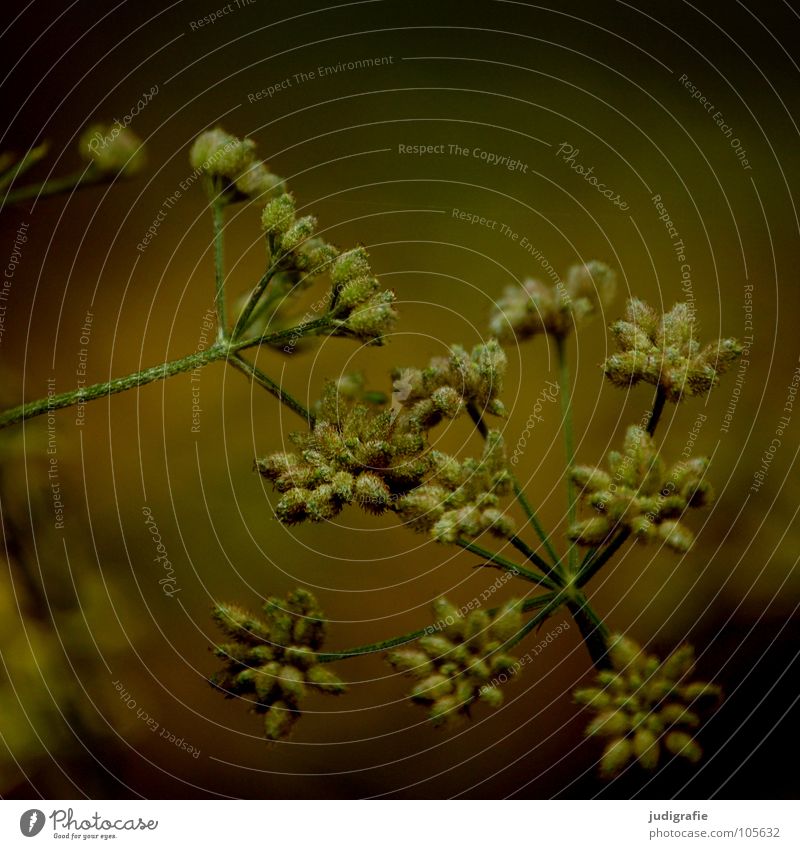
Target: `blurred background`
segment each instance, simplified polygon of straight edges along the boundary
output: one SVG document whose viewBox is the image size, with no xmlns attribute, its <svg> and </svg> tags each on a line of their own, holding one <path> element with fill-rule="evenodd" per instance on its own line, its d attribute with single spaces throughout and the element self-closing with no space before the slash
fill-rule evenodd
<svg viewBox="0 0 800 849">
<path fill-rule="evenodd" d="M 87 405 L 81 425 L 71 408 L 0 433 L 0 491 L 5 545 L 0 600 L 0 793 L 6 797 L 672 797 L 794 797 L 798 780 L 777 767 L 794 744 L 797 719 L 798 475 L 800 411 L 789 396 L 798 361 L 798 20 L 791 6 L 778 2 L 668 4 L 476 2 L 230 3 L 35 3 L 22 10 L 1 35 L 5 60 L 3 149 L 20 151 L 49 138 L 52 154 L 28 176 L 38 180 L 78 169 L 77 136 L 90 121 L 124 119 L 146 91 L 158 91 L 130 125 L 147 143 L 149 168 L 135 180 L 3 209 L 0 222 L 7 297 L 0 351 L 3 407 L 74 388 L 84 361 L 87 383 L 105 380 L 197 350 L 213 295 L 210 217 L 200 185 L 189 185 L 188 147 L 199 132 L 216 124 L 257 141 L 260 155 L 288 182 L 303 212 L 314 211 L 325 237 L 344 247 L 364 243 L 382 283 L 396 291 L 402 316 L 388 346 L 364 350 L 346 339 L 321 342 L 290 356 L 262 350 L 258 364 L 311 403 L 327 378 L 360 369 L 373 388 L 389 391 L 392 366 L 424 364 L 455 341 L 470 347 L 486 337 L 489 306 L 508 285 L 595 258 L 618 269 L 621 291 L 609 311 L 571 340 L 578 461 L 596 464 L 651 405 L 650 390 L 620 391 L 605 383 L 599 367 L 612 344 L 607 329 L 631 292 L 665 309 L 680 299 L 695 304 L 703 338 L 750 337 L 749 357 L 710 396 L 667 409 L 657 436 L 667 460 L 677 460 L 687 444 L 711 458 L 717 504 L 687 519 L 699 538 L 687 556 L 632 545 L 589 586 L 594 604 L 609 624 L 664 654 L 686 638 L 697 646 L 699 676 L 722 684 L 727 699 L 700 734 L 707 755 L 697 768 L 668 761 L 652 776 L 632 769 L 611 784 L 595 778 L 600 745 L 582 738 L 587 719 L 570 695 L 592 672 L 575 626 L 563 633 L 506 688 L 506 705 L 452 731 L 433 728 L 403 697 L 410 686 L 375 655 L 336 665 L 351 691 L 342 698 L 313 697 L 291 740 L 268 746 L 246 704 L 223 700 L 206 682 L 218 664 L 208 648 L 219 638 L 208 617 L 213 599 L 233 600 L 253 608 L 299 584 L 315 591 L 330 621 L 328 646 L 345 648 L 424 626 L 438 594 L 466 604 L 498 577 L 468 556 L 351 509 L 327 525 L 283 528 L 273 518 L 274 493 L 253 471 L 253 458 L 278 450 L 302 423 L 238 373 L 213 364 L 199 378 L 200 420 L 192 418 L 193 385 L 189 374 Z M 565 498 L 559 412 L 553 403 L 533 429 L 517 469 L 546 527 L 564 529 Z M 509 349 L 505 438 L 514 446 L 556 366 L 544 339 Z M 225 226 L 229 290 L 243 294 L 264 269 L 258 205 L 235 206 Z M 474 456 L 481 442 L 462 420 L 435 433 L 437 447 Z M 174 570 L 176 593 L 166 596 L 144 508 L 149 508 Z M 424 157 L 402 151 L 412 145 L 444 145 Z M 615 204 L 584 177 L 592 175 L 618 198 Z M 520 163 L 493 166 L 475 150 Z M 526 590 L 506 583 L 497 600 Z M 493 222 L 469 224 L 460 210 Z M 65 512 L 55 513 L 54 482 Z"/>
</svg>

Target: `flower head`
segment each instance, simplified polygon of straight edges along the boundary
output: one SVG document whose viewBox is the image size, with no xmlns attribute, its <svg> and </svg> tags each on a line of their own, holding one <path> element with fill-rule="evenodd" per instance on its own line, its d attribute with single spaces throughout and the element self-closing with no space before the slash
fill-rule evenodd
<svg viewBox="0 0 800 849">
<path fill-rule="evenodd" d="M 512 491 L 512 480 L 506 461 L 502 437 L 497 431 L 488 431 L 483 456 L 479 461 L 468 457 L 464 462 L 439 452 L 432 452 L 433 472 L 425 483 L 397 499 L 393 509 L 415 530 L 428 533 L 438 542 L 451 543 L 463 538 L 475 538 L 487 530 L 498 536 L 509 537 L 515 533 L 515 523 L 500 507 L 501 499 Z"/>
<path fill-rule="evenodd" d="M 505 414 L 505 408 L 500 399 L 508 359 L 497 341 L 493 339 L 477 345 L 469 353 L 459 345 L 452 346 L 448 357 L 434 357 L 426 369 L 409 368 L 394 370 L 394 408 L 401 409 L 431 426 L 445 417 L 454 418 L 469 404 L 481 413 L 486 412 L 501 416 Z"/>
<path fill-rule="evenodd" d="M 339 253 L 337 249 L 316 236 L 317 220 L 312 216 L 297 217 L 294 197 L 287 192 L 268 202 L 262 212 L 262 225 L 268 238 L 272 264 L 282 273 L 295 283 L 308 283 L 315 277 L 328 271 Z"/>
<path fill-rule="evenodd" d="M 617 634 L 611 640 L 609 655 L 614 669 L 598 673 L 596 686 L 574 691 L 575 699 L 597 714 L 587 728 L 587 735 L 610 738 L 601 760 L 601 773 L 610 777 L 620 772 L 634 758 L 645 769 L 655 769 L 663 750 L 695 762 L 701 757 L 702 751 L 692 735 L 700 722 L 699 711 L 720 698 L 720 691 L 717 686 L 703 682 L 689 682 L 689 676 L 694 666 L 694 651 L 688 644 L 680 647 L 665 660 L 644 653 L 634 641 Z"/>
<path fill-rule="evenodd" d="M 79 141 L 80 156 L 99 174 L 109 178 L 118 175 L 125 177 L 133 177 L 140 173 L 146 165 L 146 157 L 144 144 L 134 132 L 120 125 L 110 125 L 100 123 L 89 126 L 82 134 Z"/>
<path fill-rule="evenodd" d="M 372 273 L 366 250 L 361 246 L 338 255 L 331 268 L 331 278 L 332 286 L 328 309 L 335 327 L 332 335 L 350 336 L 368 344 L 382 344 L 385 335 L 393 326 L 397 319 L 397 313 L 394 305 L 395 295 L 391 290 L 381 290 L 379 281 Z"/>
<path fill-rule="evenodd" d="M 596 511 L 597 516 L 574 523 L 569 531 L 570 538 L 584 545 L 599 545 L 616 529 L 625 528 L 641 541 L 660 540 L 678 552 L 685 552 L 692 544 L 695 535 L 679 521 L 687 508 L 705 506 L 713 500 L 713 490 L 704 475 L 709 461 L 703 457 L 680 462 L 668 470 L 659 456 L 652 438 L 639 426 L 630 426 L 627 431 L 623 452 L 609 452 L 609 473 L 596 467 L 580 466 L 571 469 L 571 477 L 581 490 L 580 495 L 584 502 Z"/>
<path fill-rule="evenodd" d="M 429 716 L 434 722 L 439 723 L 469 715 L 471 705 L 479 700 L 497 708 L 502 703 L 503 695 L 496 680 L 499 675 L 505 678 L 515 665 L 515 658 L 503 651 L 504 644 L 518 633 L 522 625 L 521 606 L 515 599 L 509 602 L 493 615 L 483 611 L 475 611 L 463 616 L 447 599 L 440 599 L 434 605 L 437 622 L 432 631 L 421 638 L 413 647 L 395 650 L 387 656 L 388 663 L 419 680 L 410 693 L 412 701 L 429 706 Z"/>
<path fill-rule="evenodd" d="M 616 274 L 604 263 L 593 261 L 584 264 L 573 266 L 568 270 L 566 282 L 560 280 L 554 285 L 545 284 L 537 280 L 527 280 L 522 287 L 507 287 L 494 309 L 490 321 L 490 331 L 503 342 L 522 341 L 537 334 L 546 333 L 559 337 L 565 337 L 576 323 L 586 320 L 612 300 L 616 290 Z"/>
<path fill-rule="evenodd" d="M 317 410 L 316 420 L 310 432 L 293 433 L 291 438 L 299 450 L 271 455 L 257 464 L 260 473 L 271 480 L 283 495 L 276 506 L 276 514 L 281 521 L 291 524 L 305 520 L 318 521 L 333 518 L 347 505 L 355 502 L 371 512 L 380 513 L 388 509 L 397 495 L 419 485 L 432 468 L 432 455 L 427 450 L 422 428 L 408 417 L 397 417 L 390 410 L 377 411 L 339 392 L 335 383 L 329 383 Z"/>
<path fill-rule="evenodd" d="M 283 494 L 276 506 L 276 514 L 283 523 L 331 520 L 348 504 L 356 503 L 369 512 L 378 513 L 393 510 L 418 530 L 431 532 L 436 539 L 449 542 L 459 536 L 476 536 L 486 530 L 506 536 L 514 532 L 511 520 L 499 510 L 499 500 L 511 487 L 500 435 L 490 431 L 482 459 L 461 461 L 428 447 L 427 432 L 444 417 L 455 417 L 465 410 L 467 403 L 479 402 L 497 411 L 500 402 L 494 396 L 505 359 L 497 344 L 478 346 L 471 356 L 455 347 L 451 357 L 436 361 L 426 370 L 405 369 L 396 380 L 392 408 L 379 409 L 383 398 L 351 380 L 329 384 L 315 409 L 316 417 L 311 431 L 291 434 L 298 451 L 276 453 L 256 463 L 259 470 Z"/>
<path fill-rule="evenodd" d="M 249 198 L 262 198 L 266 195 L 283 193 L 285 185 L 281 179 L 270 172 L 265 164 L 257 159 L 255 142 L 250 139 L 241 139 L 217 127 L 200 134 L 191 147 L 189 157 L 191 167 L 220 182 L 214 192 L 221 190 L 223 198 L 234 201 Z"/>
<path fill-rule="evenodd" d="M 620 350 L 607 359 L 603 367 L 606 375 L 613 384 L 626 387 L 642 381 L 660 387 L 669 401 L 678 402 L 684 395 L 692 396 L 704 394 L 717 384 L 719 375 L 727 371 L 741 354 L 743 348 L 736 339 L 721 339 L 702 347 L 697 338 L 697 323 L 693 308 L 688 303 L 678 303 L 667 313 L 660 317 L 647 303 L 634 298 L 628 301 L 624 318 L 610 327 Z"/>
<path fill-rule="evenodd" d="M 318 663 L 316 654 L 324 639 L 325 628 L 321 612 L 314 595 L 298 588 L 283 599 L 271 598 L 265 603 L 263 616 L 256 616 L 234 605 L 218 603 L 213 612 L 214 619 L 230 641 L 215 647 L 215 654 L 224 660 L 225 668 L 211 678 L 211 683 L 228 697 L 239 696 L 253 696 L 254 710 L 264 716 L 264 731 L 268 740 L 275 740 L 287 735 L 301 714 L 300 705 L 308 687 L 336 695 L 344 691 L 344 685 L 326 666 Z"/>
</svg>

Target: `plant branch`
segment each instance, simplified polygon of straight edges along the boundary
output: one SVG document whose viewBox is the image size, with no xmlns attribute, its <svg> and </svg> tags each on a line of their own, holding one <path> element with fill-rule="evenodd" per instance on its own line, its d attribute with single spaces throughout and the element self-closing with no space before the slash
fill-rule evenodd
<svg viewBox="0 0 800 849">
<path fill-rule="evenodd" d="M 65 193 L 77 189 L 93 186 L 106 181 L 102 174 L 94 172 L 91 168 L 80 172 L 76 172 L 62 177 L 52 179 L 39 183 L 27 185 L 13 191 L 8 192 L 4 197 L 0 197 L 0 210 L 6 206 L 15 204 L 33 198 L 39 199 Z"/>
<path fill-rule="evenodd" d="M 47 412 L 84 403 L 132 389 L 207 365 L 226 356 L 225 349 L 215 344 L 203 352 L 199 352 L 119 378 L 44 398 L 18 406 L 0 414 L 0 428 L 41 415 Z"/>
<path fill-rule="evenodd" d="M 313 428 L 315 421 L 313 414 L 299 401 L 257 367 L 246 360 L 240 354 L 236 354 L 227 360 L 230 365 L 247 375 L 277 398 L 286 406 L 300 416 L 308 423 L 309 427 Z"/>
<path fill-rule="evenodd" d="M 566 601 L 563 592 L 551 594 L 551 598 L 539 612 L 523 625 L 519 632 L 503 644 L 500 650 L 505 651 L 509 650 L 517 645 L 535 628 L 543 622 L 559 607 Z M 523 610 L 527 609 L 524 604 Z"/>
<path fill-rule="evenodd" d="M 577 598 L 567 601 L 567 607 L 570 612 L 580 631 L 595 667 L 599 670 L 609 669 L 611 665 L 608 653 L 607 630 L 584 596 L 580 594 Z"/>
<path fill-rule="evenodd" d="M 242 311 L 237 319 L 231 334 L 231 339 L 237 339 L 242 332 L 246 331 L 254 310 L 260 299 L 273 277 L 277 269 L 272 263 L 270 265 L 254 288 L 249 297 Z"/>
<path fill-rule="evenodd" d="M 512 474 L 511 478 L 514 491 L 516 497 L 527 517 L 551 558 L 556 569 L 560 569 L 560 559 L 543 527 L 539 521 L 537 516 L 526 496 L 516 476 Z"/>
<path fill-rule="evenodd" d="M 483 548 L 476 544 L 463 539 L 456 539 L 455 544 L 476 555 L 486 560 L 491 564 L 517 575 L 529 581 L 551 589 L 556 589 L 556 584 L 548 577 L 539 575 L 500 555 Z"/>
<path fill-rule="evenodd" d="M 558 334 L 556 341 L 558 368 L 559 390 L 562 414 L 562 421 L 566 460 L 566 475 L 568 510 L 568 519 L 570 526 L 574 523 L 576 516 L 577 494 L 575 485 L 571 477 L 571 472 L 574 465 L 574 441 L 571 402 L 571 395 L 570 380 L 565 338 Z M 574 573 L 576 564 L 577 554 L 575 547 L 570 546 L 568 556 L 569 573 Z"/>
<path fill-rule="evenodd" d="M 556 569 L 548 563 L 539 555 L 523 540 L 516 535 L 511 535 L 509 540 L 514 547 L 539 568 L 542 572 L 553 580 L 558 585 L 563 585 L 563 581 L 562 577 Z"/>
<path fill-rule="evenodd" d="M 663 411 L 666 400 L 666 394 L 660 383 L 657 387 L 652 409 L 648 420 L 647 433 L 651 436 L 653 436 Z"/>
<path fill-rule="evenodd" d="M 409 632 L 402 635 L 378 642 L 342 650 L 322 653 L 315 655 L 315 661 L 322 663 L 326 663 L 374 653 L 405 644 L 433 632 L 438 628 L 435 623 L 424 628 Z M 534 609 L 550 602 L 554 597 L 554 593 L 546 593 L 527 600 L 521 605 L 524 612 Z M 499 609 L 494 607 L 487 612 L 491 615 L 496 614 Z"/>
<path fill-rule="evenodd" d="M 220 194 L 211 201 L 214 230 L 215 295 L 215 301 L 218 325 L 218 340 L 221 342 L 225 340 L 227 333 L 224 258 L 224 237 L 223 233 L 224 219 L 224 203 Z"/>
<path fill-rule="evenodd" d="M 153 366 L 126 376 L 19 405 L 0 414 L 0 429 L 54 410 L 65 408 L 129 390 L 149 383 L 167 378 L 224 359 L 248 348 L 302 337 L 320 332 L 330 327 L 330 321 L 327 315 L 296 326 L 257 337 L 224 344 L 217 343 L 204 351 L 191 354 L 176 360 Z"/>
<path fill-rule="evenodd" d="M 626 541 L 630 535 L 630 530 L 626 528 L 622 528 L 606 548 L 601 550 L 583 566 L 577 576 L 576 582 L 578 586 L 584 586 L 608 561 Z"/>
<path fill-rule="evenodd" d="M 14 164 L 0 176 L 0 188 L 4 188 L 12 183 L 19 177 L 32 167 L 46 155 L 49 145 L 45 142 L 34 148 L 29 149 L 18 162 Z"/>
<path fill-rule="evenodd" d="M 560 560 L 548 537 L 540 523 L 517 478 L 511 473 L 512 486 L 516 497 L 526 515 L 543 544 L 557 569 L 560 564 Z M 480 435 L 485 439 L 488 435 L 488 429 L 480 411 L 473 403 L 468 403 L 467 408 L 468 413 Z"/>
</svg>

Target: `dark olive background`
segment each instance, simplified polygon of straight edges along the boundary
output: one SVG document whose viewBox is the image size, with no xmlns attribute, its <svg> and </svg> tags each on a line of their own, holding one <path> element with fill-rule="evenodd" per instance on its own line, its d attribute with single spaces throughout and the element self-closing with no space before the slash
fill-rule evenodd
<svg viewBox="0 0 800 849">
<path fill-rule="evenodd" d="M 131 125 L 147 142 L 150 168 L 137 180 L 4 210 L 1 223 L 3 257 L 10 256 L 19 223 L 29 222 L 29 238 L 14 278 L 0 351 L 8 403 L 44 396 L 50 376 L 60 391 L 74 387 L 83 318 L 93 312 L 88 378 L 96 382 L 195 350 L 213 287 L 209 218 L 199 185 L 182 193 L 144 253 L 136 249 L 164 202 L 190 173 L 187 150 L 196 134 L 216 123 L 257 140 L 260 152 L 337 245 L 368 245 L 376 272 L 397 293 L 402 317 L 388 346 L 370 350 L 336 339 L 289 358 L 264 350 L 258 363 L 304 398 L 314 399 L 326 378 L 359 367 L 376 388 L 388 389 L 391 366 L 423 364 L 452 341 L 472 345 L 484 337 L 489 306 L 507 284 L 543 272 L 535 259 L 507 236 L 453 218 L 454 207 L 505 223 L 532 242 L 557 270 L 596 257 L 619 269 L 621 293 L 607 315 L 580 330 L 570 349 L 576 367 L 574 405 L 579 460 L 596 463 L 651 404 L 647 388 L 621 392 L 604 383 L 599 367 L 610 343 L 606 329 L 630 291 L 665 308 L 685 296 L 670 240 L 650 198 L 659 192 L 685 243 L 703 337 L 744 336 L 744 285 L 754 284 L 752 357 L 729 433 L 719 431 L 736 382 L 733 372 L 710 397 L 668 408 L 658 435 L 667 459 L 679 457 L 699 412 L 707 416 L 694 449 L 713 457 L 710 473 L 720 497 L 713 510 L 687 518 L 700 536 L 688 556 L 632 546 L 590 586 L 594 602 L 609 624 L 664 653 L 688 637 L 699 649 L 699 674 L 722 683 L 728 698 L 700 735 L 707 755 L 699 768 L 669 762 L 652 777 L 633 770 L 609 785 L 594 777 L 599 747 L 581 736 L 586 720 L 569 695 L 591 672 L 574 626 L 543 652 L 507 690 L 507 705 L 451 732 L 433 728 L 402 698 L 408 687 L 376 656 L 339 664 L 352 692 L 337 700 L 315 696 L 291 740 L 268 748 L 247 706 L 222 700 L 204 681 L 216 666 L 207 646 L 217 637 L 207 615 L 213 598 L 255 605 L 298 584 L 315 589 L 331 622 L 328 644 L 340 648 L 410 630 L 429 621 L 429 602 L 441 592 L 465 604 L 498 577 L 474 560 L 351 509 L 332 524 L 284 529 L 272 517 L 273 494 L 252 470 L 253 457 L 278 449 L 299 422 L 236 373 L 216 364 L 201 373 L 201 433 L 193 433 L 188 375 L 90 405 L 82 429 L 69 409 L 55 416 L 66 529 L 40 551 L 36 574 L 46 596 L 76 598 L 64 550 L 100 590 L 90 608 L 77 590 L 87 621 L 66 653 L 51 645 L 81 720 L 54 745 L 23 749 L 13 728 L 1 738 L 19 763 L 6 758 L 0 793 L 19 796 L 450 797 L 795 796 L 798 782 L 782 768 L 796 740 L 799 404 L 759 492 L 748 492 L 775 433 L 798 357 L 798 119 L 797 14 L 786 3 L 622 3 L 378 2 L 338 5 L 255 1 L 194 32 L 189 23 L 219 8 L 207 3 L 84 3 L 33 2 L 1 37 L 6 65 L 4 150 L 51 139 L 53 156 L 32 173 L 40 179 L 78 167 L 77 134 L 90 120 L 122 117 L 153 84 L 160 92 Z M 534 430 L 518 468 L 546 526 L 564 524 L 563 453 L 555 404 Z M 509 351 L 507 440 L 513 447 L 554 366 L 543 339 Z M 232 290 L 243 292 L 264 266 L 257 206 L 231 212 L 226 249 Z M 42 420 L 24 427 L 26 466 L 12 486 L 18 514 L 45 488 L 44 536 L 54 537 L 41 456 L 48 436 Z M 400 155 L 398 145 L 439 143 L 487 150 L 526 162 L 527 174 L 490 166 L 472 157 Z M 168 599 L 141 512 L 150 507 L 173 563 L 181 593 Z M 626 212 L 612 205 L 555 154 L 564 142 L 630 205 Z M 140 708 L 201 753 L 197 760 L 152 732 L 117 697 L 113 682 L 121 680 Z M 684 73 L 704 92 L 744 147 L 753 170 L 744 170 L 719 126 L 678 80 Z M 381 55 L 392 63 L 295 83 L 294 73 Z M 435 434 L 440 447 L 475 453 L 481 442 L 461 420 Z M 23 707 L 52 703 L 44 672 L 18 694 Z M 249 95 L 287 78 L 292 86 L 251 104 Z M 70 723 L 53 710 L 43 722 Z"/>
</svg>

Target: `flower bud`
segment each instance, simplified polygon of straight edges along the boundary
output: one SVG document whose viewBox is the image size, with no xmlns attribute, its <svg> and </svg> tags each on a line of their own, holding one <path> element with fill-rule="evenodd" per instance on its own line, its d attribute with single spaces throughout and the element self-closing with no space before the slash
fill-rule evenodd
<svg viewBox="0 0 800 849">
<path fill-rule="evenodd" d="M 134 132 L 127 128 L 103 124 L 93 124 L 82 133 L 79 142 L 80 155 L 98 173 L 107 177 L 118 175 L 125 177 L 132 177 L 140 174 L 146 164 L 146 157 L 143 143 Z"/>
<path fill-rule="evenodd" d="M 606 748 L 602 756 L 601 763 L 601 772 L 604 776 L 609 777 L 616 775 L 627 765 L 633 753 L 631 742 L 626 738 L 622 737 L 611 741 Z"/>
</svg>

